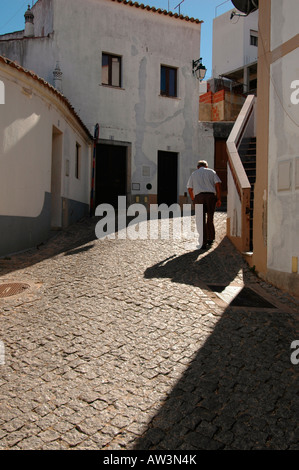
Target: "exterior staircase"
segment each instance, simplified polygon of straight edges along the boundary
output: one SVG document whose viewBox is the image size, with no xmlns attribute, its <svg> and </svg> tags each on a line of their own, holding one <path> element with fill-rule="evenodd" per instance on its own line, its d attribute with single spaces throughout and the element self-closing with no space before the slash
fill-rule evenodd
<svg viewBox="0 0 299 470">
<path fill-rule="evenodd" d="M 255 111 L 256 99 L 255 95 L 248 95 L 235 123 L 226 143 L 228 158 L 228 168 L 227 221 L 227 233 L 228 237 L 239 251 L 245 256 L 250 256 L 253 252 L 253 207 L 254 203 L 253 199 L 256 176 L 256 132 Z"/>
<path fill-rule="evenodd" d="M 256 179 L 256 136 L 251 138 L 243 138 L 240 144 L 238 149 L 239 155 L 251 186 L 250 195 L 250 210 L 249 214 L 250 220 L 250 251 L 253 251 L 253 221 L 254 199 L 254 187 Z"/>
</svg>

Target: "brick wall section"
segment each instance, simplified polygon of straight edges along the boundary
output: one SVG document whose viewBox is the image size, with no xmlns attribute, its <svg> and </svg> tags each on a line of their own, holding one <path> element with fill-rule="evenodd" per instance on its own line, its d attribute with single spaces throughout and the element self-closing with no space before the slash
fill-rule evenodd
<svg viewBox="0 0 299 470">
<path fill-rule="evenodd" d="M 209 91 L 199 96 L 199 121 L 204 121 L 204 122 L 208 121 L 208 122 L 212 120 L 212 93 L 213 92 Z"/>
<path fill-rule="evenodd" d="M 216 121 L 216 122 L 225 120 L 224 109 L 224 100 L 223 100 L 215 103 L 213 103 L 212 110 L 212 121 Z"/>
<path fill-rule="evenodd" d="M 240 111 L 245 100 L 243 96 L 239 95 L 235 95 L 226 90 L 221 90 L 213 94 L 210 90 L 199 97 L 199 121 L 210 121 L 214 122 L 223 121 L 235 121 Z"/>
<path fill-rule="evenodd" d="M 205 93 L 200 96 L 200 103 L 205 103 L 203 104 L 212 103 L 213 97 L 213 95 L 211 91 L 210 91 L 206 93 Z"/>
<path fill-rule="evenodd" d="M 199 121 L 208 122 L 212 121 L 212 104 L 210 103 L 200 103 L 199 110 Z"/>
<path fill-rule="evenodd" d="M 215 93 L 214 92 L 213 99 L 213 103 L 216 103 L 224 100 L 225 98 L 225 90 L 221 90 L 219 91 Z"/>
</svg>

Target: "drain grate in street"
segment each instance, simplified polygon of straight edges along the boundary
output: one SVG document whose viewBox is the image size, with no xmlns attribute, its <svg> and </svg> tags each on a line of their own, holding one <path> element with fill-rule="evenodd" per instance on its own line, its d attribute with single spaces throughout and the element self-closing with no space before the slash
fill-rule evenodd
<svg viewBox="0 0 299 470">
<path fill-rule="evenodd" d="M 208 285 L 209 289 L 216 293 L 220 298 L 233 307 L 241 307 L 264 308 L 278 308 L 264 298 L 252 289 L 248 287 L 243 287 L 241 288 L 232 286 L 218 285 Z"/>
<path fill-rule="evenodd" d="M 24 291 L 30 287 L 28 284 L 20 283 L 3 283 L 5 284 L 0 284 L 0 298 L 4 298 L 9 297 L 23 293 Z"/>
</svg>

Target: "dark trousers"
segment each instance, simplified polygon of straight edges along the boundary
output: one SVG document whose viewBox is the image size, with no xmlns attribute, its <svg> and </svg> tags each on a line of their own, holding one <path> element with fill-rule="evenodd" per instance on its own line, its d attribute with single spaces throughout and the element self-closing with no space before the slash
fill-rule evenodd
<svg viewBox="0 0 299 470">
<path fill-rule="evenodd" d="M 203 244 L 205 244 L 209 241 L 213 241 L 215 238 L 214 215 L 215 211 L 217 199 L 215 193 L 200 193 L 195 196 L 194 204 L 203 204 Z"/>
</svg>

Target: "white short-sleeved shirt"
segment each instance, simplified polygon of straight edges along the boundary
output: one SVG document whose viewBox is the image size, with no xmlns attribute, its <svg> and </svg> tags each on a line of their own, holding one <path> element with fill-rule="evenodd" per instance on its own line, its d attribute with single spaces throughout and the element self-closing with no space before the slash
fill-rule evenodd
<svg viewBox="0 0 299 470">
<path fill-rule="evenodd" d="M 194 196 L 202 192 L 207 192 L 216 193 L 215 184 L 218 183 L 222 183 L 215 171 L 209 168 L 201 167 L 192 173 L 188 181 L 187 186 L 188 190 L 190 187 L 193 191 Z"/>
</svg>

